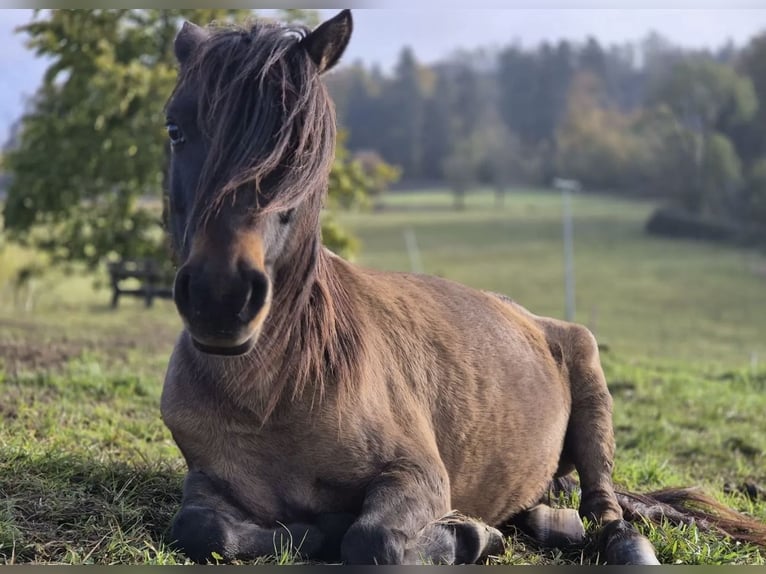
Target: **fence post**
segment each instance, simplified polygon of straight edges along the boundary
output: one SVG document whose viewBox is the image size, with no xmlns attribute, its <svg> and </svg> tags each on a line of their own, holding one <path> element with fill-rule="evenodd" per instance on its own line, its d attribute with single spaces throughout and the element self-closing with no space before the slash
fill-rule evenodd
<svg viewBox="0 0 766 574">
<path fill-rule="evenodd" d="M 574 321 L 575 313 L 575 293 L 573 227 L 571 199 L 572 192 L 580 191 L 580 185 L 578 181 L 556 178 L 554 181 L 554 187 L 560 190 L 562 195 L 562 217 L 565 284 L 565 320 L 570 321 Z"/>
<path fill-rule="evenodd" d="M 420 255 L 415 233 L 412 228 L 406 228 L 404 232 L 404 238 L 410 262 L 411 271 L 414 273 L 422 273 L 423 271 Z"/>
</svg>

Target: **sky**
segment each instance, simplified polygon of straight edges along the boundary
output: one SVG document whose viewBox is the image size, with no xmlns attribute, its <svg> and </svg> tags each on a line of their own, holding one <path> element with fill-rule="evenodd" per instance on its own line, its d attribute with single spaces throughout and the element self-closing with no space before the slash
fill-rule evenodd
<svg viewBox="0 0 766 574">
<path fill-rule="evenodd" d="M 479 9 L 432 9 L 425 10 L 375 9 L 354 10 L 354 34 L 342 62 L 349 63 L 360 60 L 368 64 L 377 63 L 385 70 L 391 69 L 403 45 L 410 45 L 421 62 L 430 63 L 448 55 L 459 48 L 498 47 L 515 41 L 523 46 L 534 46 L 545 40 L 555 41 L 563 38 L 578 41 L 592 35 L 604 44 L 620 43 L 643 38 L 653 30 L 677 44 L 688 47 L 718 47 L 730 40 L 741 47 L 754 35 L 766 29 L 766 9 L 511 9 L 501 10 Z M 31 10 L 5 10 L 0 10 L 0 144 L 6 140 L 9 126 L 22 112 L 24 98 L 33 93 L 47 64 L 25 48 L 23 35 L 13 33 L 13 29 L 31 19 Z M 324 18 L 334 14 L 335 10 L 320 10 Z"/>
</svg>

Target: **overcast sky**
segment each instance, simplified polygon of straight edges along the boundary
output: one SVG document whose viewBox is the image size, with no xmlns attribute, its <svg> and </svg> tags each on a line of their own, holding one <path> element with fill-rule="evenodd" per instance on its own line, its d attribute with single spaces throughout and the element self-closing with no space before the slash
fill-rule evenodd
<svg viewBox="0 0 766 574">
<path fill-rule="evenodd" d="M 420 61 L 432 62 L 459 48 L 467 48 L 500 46 L 516 41 L 525 46 L 533 46 L 544 40 L 572 39 L 581 40 L 590 35 L 607 44 L 641 39 L 653 30 L 680 45 L 692 47 L 719 47 L 731 39 L 737 45 L 743 45 L 755 34 L 766 29 L 766 9 L 750 9 L 663 10 L 657 9 L 553 9 L 461 10 L 433 8 L 429 10 L 354 10 L 355 31 L 343 62 L 350 62 L 359 59 L 367 63 L 378 62 L 385 70 L 391 67 L 403 45 L 411 45 Z M 33 93 L 46 66 L 25 48 L 22 35 L 12 33 L 14 28 L 30 19 L 32 10 L 0 10 L 0 142 L 5 141 L 8 125 L 21 113 L 23 97 Z M 334 10 L 322 10 L 323 16 L 333 15 Z"/>
</svg>

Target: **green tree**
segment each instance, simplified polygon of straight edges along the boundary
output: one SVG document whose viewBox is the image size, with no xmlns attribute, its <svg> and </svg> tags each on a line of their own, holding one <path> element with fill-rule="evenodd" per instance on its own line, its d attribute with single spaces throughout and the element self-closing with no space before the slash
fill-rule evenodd
<svg viewBox="0 0 766 574">
<path fill-rule="evenodd" d="M 55 261 L 83 261 L 92 266 L 109 257 L 137 257 L 161 254 L 162 236 L 157 209 L 142 198 L 161 198 L 166 153 L 162 104 L 173 88 L 176 74 L 172 43 L 182 18 L 203 22 L 248 16 L 249 12 L 214 10 L 94 10 L 90 11 L 56 10 L 20 28 L 28 35 L 28 46 L 39 55 L 53 58 L 29 111 L 23 118 L 18 146 L 7 153 L 6 165 L 12 175 L 5 211 L 5 224 L 14 239 L 29 242 L 49 252 Z"/>
<path fill-rule="evenodd" d="M 604 190 L 635 190 L 643 182 L 641 173 L 648 163 L 648 149 L 641 135 L 636 128 L 636 117 L 623 113 L 607 105 L 601 80 L 590 72 L 580 72 L 574 78 L 567 100 L 567 114 L 556 134 L 556 170 L 560 176 L 577 179 L 589 188 Z"/>
<path fill-rule="evenodd" d="M 739 194 L 742 183 L 740 159 L 725 133 L 751 119 L 757 111 L 758 103 L 751 80 L 730 67 L 707 58 L 694 57 L 684 60 L 675 65 L 654 90 L 652 102 L 661 106 L 661 121 L 667 121 L 667 126 L 659 128 L 667 134 L 657 152 L 662 155 L 680 155 L 679 160 L 687 169 L 665 165 L 672 170 L 684 176 L 680 178 L 666 177 L 667 172 L 658 174 L 658 183 L 666 188 L 668 195 L 677 198 L 686 209 L 695 212 L 706 212 L 711 215 L 733 217 L 736 203 L 732 198 Z"/>
<path fill-rule="evenodd" d="M 746 178 L 743 210 L 748 223 L 761 227 L 761 235 L 766 225 L 766 131 L 764 127 L 766 123 L 766 33 L 761 33 L 752 39 L 742 52 L 737 63 L 738 69 L 751 80 L 760 105 L 756 113 L 751 120 L 731 130 L 731 138 L 745 165 Z"/>
<path fill-rule="evenodd" d="M 379 147 L 381 135 L 388 127 L 382 118 L 380 93 L 382 88 L 380 80 L 375 78 L 359 62 L 335 71 L 327 76 L 327 84 L 336 106 L 338 121 L 348 133 L 348 147 L 354 150 L 366 150 Z"/>
<path fill-rule="evenodd" d="M 738 70 L 749 78 L 752 83 L 757 99 L 760 104 L 755 115 L 747 122 L 735 127 L 731 132 L 731 136 L 743 160 L 749 164 L 758 160 L 766 155 L 766 113 L 766 31 L 753 38 L 741 54 L 738 64 Z"/>
<path fill-rule="evenodd" d="M 417 177 L 421 174 L 422 156 L 421 144 L 424 118 L 424 94 L 422 69 L 410 48 L 406 47 L 401 52 L 395 70 L 394 76 L 385 86 L 383 90 L 384 104 L 381 108 L 383 119 L 387 123 L 386 138 L 381 144 L 381 152 L 386 159 L 401 167 L 407 177 Z"/>
<path fill-rule="evenodd" d="M 333 167 L 330 175 L 328 203 L 330 211 L 324 213 L 322 231 L 324 244 L 334 251 L 350 258 L 356 250 L 358 245 L 354 237 L 342 228 L 333 216 L 333 209 L 349 209 L 353 207 L 366 207 L 371 196 L 380 194 L 388 185 L 399 177 L 399 170 L 380 160 L 372 165 L 366 165 L 360 159 L 352 157 L 345 144 L 347 133 L 341 130 L 338 135 L 338 139 Z"/>
<path fill-rule="evenodd" d="M 455 209 L 460 210 L 465 209 L 465 196 L 469 188 L 477 179 L 477 169 L 478 161 L 474 142 L 469 139 L 456 141 L 451 152 L 443 161 L 443 174 L 453 194 Z"/>
<path fill-rule="evenodd" d="M 509 47 L 500 54 L 498 73 L 498 88 L 502 96 L 501 111 L 510 130 L 519 135 L 525 143 L 537 145 L 544 141 L 553 142 L 556 127 L 566 111 L 566 98 L 574 69 L 574 57 L 572 46 L 565 40 L 556 45 L 544 43 L 535 51 L 527 52 L 516 46 Z"/>
<path fill-rule="evenodd" d="M 730 216 L 739 218 L 740 203 L 739 202 L 743 181 L 741 162 L 729 138 L 719 133 L 712 133 L 705 145 L 705 155 L 702 162 L 701 192 L 703 205 L 711 214 L 718 215 Z"/>
<path fill-rule="evenodd" d="M 245 20 L 253 15 L 250 10 L 110 10 L 53 10 L 22 27 L 31 50 L 52 60 L 28 112 L 23 117 L 17 145 L 6 153 L 3 164 L 12 176 L 4 211 L 5 227 L 13 239 L 45 249 L 54 262 L 83 262 L 93 267 L 108 259 L 152 256 L 167 260 L 158 204 L 164 190 L 167 152 L 162 105 L 174 86 L 177 71 L 172 42 L 183 19 L 199 22 Z M 342 172 L 355 169 L 343 158 L 333 167 L 333 182 L 343 181 Z M 292 20 L 314 17 L 305 11 L 290 11 L 285 15 Z M 350 177 L 363 194 L 367 179 Z M 341 242 L 332 246 L 341 251 L 350 244 Z M 342 195 L 346 192 L 333 187 L 331 196 Z"/>
<path fill-rule="evenodd" d="M 654 90 L 652 100 L 656 103 L 666 103 L 678 122 L 692 130 L 705 133 L 715 130 L 722 131 L 730 127 L 747 121 L 753 117 L 759 106 L 752 82 L 731 67 L 708 58 L 695 57 L 686 59 L 675 65 Z"/>
<path fill-rule="evenodd" d="M 429 180 L 442 179 L 442 162 L 448 154 L 455 129 L 454 127 L 455 117 L 451 112 L 451 98 L 453 85 L 444 69 L 436 68 L 435 88 L 426 103 L 424 111 L 422 149 L 422 175 Z"/>
<path fill-rule="evenodd" d="M 766 157 L 754 163 L 749 174 L 749 184 L 748 189 L 749 195 L 748 199 L 749 213 L 749 218 L 751 222 L 762 227 L 766 227 Z"/>
<path fill-rule="evenodd" d="M 471 135 L 468 141 L 470 152 L 468 156 L 476 163 L 472 170 L 476 174 L 476 179 L 492 187 L 495 195 L 495 203 L 498 208 L 503 207 L 505 200 L 505 195 L 512 179 L 518 179 L 523 169 L 521 163 L 523 158 L 520 142 L 507 128 L 499 117 L 496 111 L 490 108 Z"/>
</svg>

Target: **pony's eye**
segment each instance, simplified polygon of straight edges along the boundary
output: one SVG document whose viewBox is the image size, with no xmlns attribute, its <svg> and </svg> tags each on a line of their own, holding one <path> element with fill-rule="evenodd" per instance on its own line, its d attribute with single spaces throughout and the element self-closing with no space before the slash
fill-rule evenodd
<svg viewBox="0 0 766 574">
<path fill-rule="evenodd" d="M 280 213 L 279 216 L 279 220 L 282 225 L 286 225 L 291 221 L 294 211 L 294 209 L 290 209 L 288 210 Z"/>
<path fill-rule="evenodd" d="M 185 141 L 183 134 L 181 130 L 177 124 L 170 122 L 166 123 L 166 129 L 171 145 L 175 146 Z"/>
</svg>

